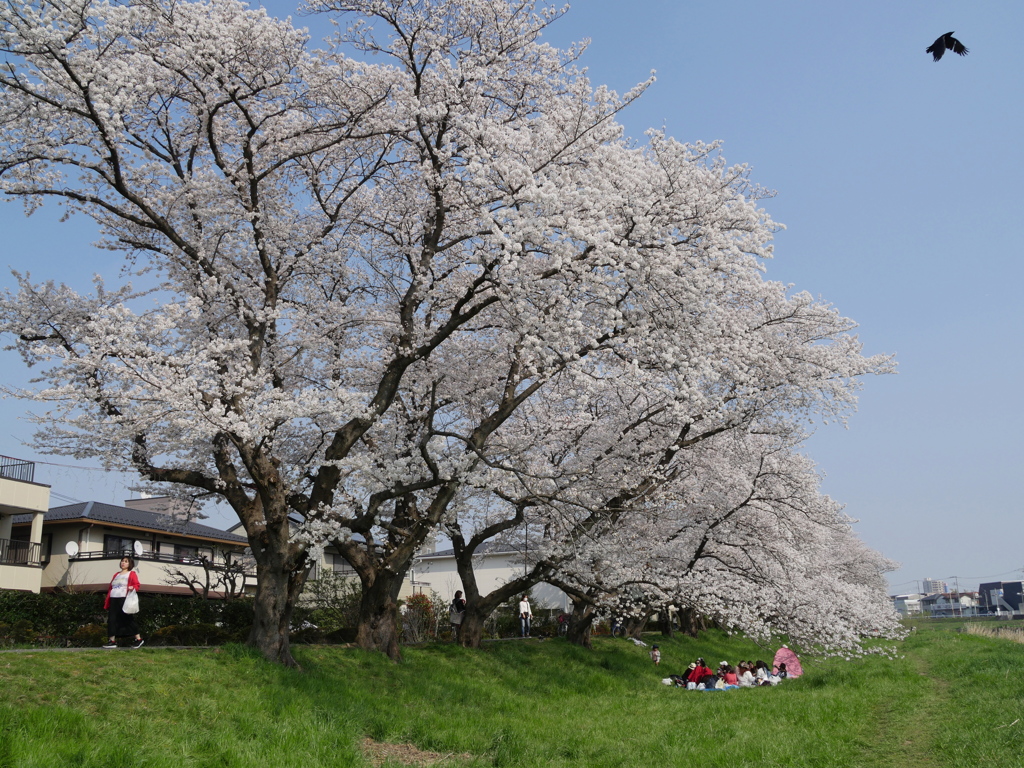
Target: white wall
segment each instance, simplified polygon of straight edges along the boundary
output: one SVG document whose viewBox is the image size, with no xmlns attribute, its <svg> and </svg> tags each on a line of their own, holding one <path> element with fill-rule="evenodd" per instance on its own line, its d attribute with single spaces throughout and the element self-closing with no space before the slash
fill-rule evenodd
<svg viewBox="0 0 1024 768">
<path fill-rule="evenodd" d="M 406 584 L 412 580 L 423 583 L 422 590 L 426 593 L 433 591 L 449 602 L 457 590 L 463 589 L 453 556 L 418 559 Z M 523 566 L 517 553 L 484 554 L 473 559 L 478 588 L 482 594 L 487 594 L 522 573 Z M 569 607 L 568 597 L 560 590 L 550 585 L 540 584 L 531 590 L 533 608 L 557 608 L 564 611 Z M 403 594 L 407 588 L 403 585 Z"/>
<path fill-rule="evenodd" d="M 40 593 L 42 569 L 35 567 L 4 565 L 0 564 L 0 588 L 24 591 Z"/>
</svg>

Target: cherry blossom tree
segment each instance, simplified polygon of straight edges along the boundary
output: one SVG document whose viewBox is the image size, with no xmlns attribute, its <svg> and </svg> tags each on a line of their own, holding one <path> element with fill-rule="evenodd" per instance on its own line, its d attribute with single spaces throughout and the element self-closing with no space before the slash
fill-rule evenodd
<svg viewBox="0 0 1024 768">
<path fill-rule="evenodd" d="M 616 530 L 624 510 L 679 474 L 682 453 L 713 436 L 786 414 L 794 418 L 841 417 L 852 406 L 859 376 L 889 370 L 888 358 L 863 356 L 850 323 L 828 306 L 762 278 L 774 228 L 744 167 L 727 167 L 714 144 L 685 145 L 655 132 L 641 145 L 625 139 L 614 116 L 649 84 L 621 96 L 591 84 L 574 64 L 580 50 L 557 51 L 538 39 L 559 14 L 522 0 L 324 0 L 313 5 L 348 22 L 331 50 L 310 52 L 305 34 L 235 0 L 98 2 L 94 0 L 4 0 L 0 5 L 0 191 L 32 208 L 50 199 L 98 221 L 107 248 L 123 251 L 134 282 L 108 288 L 99 278 L 91 295 L 20 274 L 20 290 L 0 299 L 0 329 L 41 373 L 31 396 L 47 405 L 36 440 L 40 448 L 137 471 L 146 481 L 225 500 L 245 526 L 257 568 L 256 620 L 249 641 L 270 659 L 294 665 L 287 639 L 291 613 L 312 563 L 329 543 L 338 547 L 362 582 L 358 644 L 398 657 L 396 594 L 419 546 L 442 526 L 452 533 L 499 535 L 536 510 L 547 533 L 535 577 L 573 559 L 582 541 Z"/>
<path fill-rule="evenodd" d="M 864 639 L 902 637 L 902 630 L 887 595 L 883 574 L 896 566 L 858 540 L 839 504 L 819 492 L 819 479 L 810 461 L 795 451 L 799 444 L 789 435 L 732 432 L 715 437 L 688 454 L 688 467 L 678 478 L 626 514 L 632 519 L 588 545 L 549 579 L 571 596 L 584 621 L 574 621 L 575 641 L 587 645 L 589 624 L 599 615 L 644 617 L 667 606 L 706 615 L 720 625 L 765 642 L 784 634 L 806 650 L 847 655 L 865 652 Z"/>
<path fill-rule="evenodd" d="M 698 502 L 695 490 L 679 483 L 698 472 L 725 487 L 750 468 L 749 456 L 739 470 L 731 453 L 706 447 L 713 437 L 733 435 L 740 441 L 752 433 L 791 434 L 791 418 L 840 417 L 852 405 L 855 376 L 887 369 L 888 360 L 861 358 L 858 346 L 848 335 L 851 323 L 805 295 L 787 296 L 784 286 L 764 281 L 756 265 L 734 266 L 729 280 L 709 280 L 699 309 L 689 304 L 687 317 L 670 319 L 673 307 L 663 306 L 646 321 L 654 340 L 638 337 L 593 354 L 556 376 L 509 421 L 509 427 L 491 441 L 501 460 L 465 483 L 466 500 L 451 506 L 443 524 L 452 541 L 468 606 L 460 632 L 465 645 L 477 645 L 486 616 L 510 597 L 546 580 L 574 595 L 572 586 L 556 575 L 564 567 L 574 568 L 588 546 L 603 563 L 618 536 L 626 542 L 624 559 L 611 559 L 616 569 L 649 541 L 650 525 L 639 513 L 671 490 L 688 509 Z M 477 593 L 473 555 L 491 541 L 528 542 L 523 573 L 485 596 Z M 671 345 L 670 363 L 666 364 L 666 347 Z M 687 372 L 681 361 L 695 361 Z M 669 338 L 669 327 L 682 331 Z M 729 322 L 727 332 L 718 323 Z"/>
</svg>

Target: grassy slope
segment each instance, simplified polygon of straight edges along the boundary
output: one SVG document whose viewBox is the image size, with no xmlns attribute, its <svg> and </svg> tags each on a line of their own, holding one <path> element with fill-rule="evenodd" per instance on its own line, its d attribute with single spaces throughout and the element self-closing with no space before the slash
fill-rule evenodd
<svg viewBox="0 0 1024 768">
<path fill-rule="evenodd" d="M 477 759 L 449 764 L 480 766 L 894 766 L 1024 766 L 1024 722 L 1009 726 L 1024 710 L 1024 645 L 940 631 L 917 633 L 903 645 L 904 658 L 808 664 L 808 675 L 779 687 L 715 693 L 687 692 L 659 685 L 660 677 L 683 670 L 690 659 L 701 654 L 710 662 L 767 656 L 744 640 L 713 634 L 699 640 L 662 641 L 663 665 L 655 670 L 644 650 L 622 641 L 602 640 L 591 653 L 557 641 L 492 643 L 479 653 L 444 645 L 406 650 L 406 662 L 396 666 L 377 656 L 336 648 L 297 648 L 303 674 L 270 666 L 241 647 L 204 652 L 160 650 L 0 655 L 0 766 L 100 766 L 104 768 L 212 766 L 367 766 L 357 746 L 363 736 L 446 753 L 472 753 Z"/>
</svg>

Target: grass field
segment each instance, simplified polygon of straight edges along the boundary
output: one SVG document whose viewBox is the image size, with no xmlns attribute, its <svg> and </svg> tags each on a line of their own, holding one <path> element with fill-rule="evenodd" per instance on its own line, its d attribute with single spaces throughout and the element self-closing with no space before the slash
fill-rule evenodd
<svg viewBox="0 0 1024 768">
<path fill-rule="evenodd" d="M 662 642 L 663 666 L 654 668 L 643 649 L 621 640 L 599 639 L 591 653 L 556 640 L 495 642 L 476 652 L 450 646 L 408 648 L 402 665 L 348 648 L 298 647 L 302 673 L 271 666 L 241 646 L 197 652 L 165 649 L 0 654 L 0 768 L 258 766 L 307 768 L 415 764 L 432 756 L 437 766 L 821 766 L 914 768 L 918 766 L 1024 766 L 1024 645 L 942 629 L 916 632 L 900 646 L 901 659 L 807 662 L 805 676 L 773 688 L 710 693 L 689 692 L 660 685 L 660 678 L 683 669 L 698 654 L 711 662 L 769 656 L 746 641 L 719 634 Z"/>
</svg>

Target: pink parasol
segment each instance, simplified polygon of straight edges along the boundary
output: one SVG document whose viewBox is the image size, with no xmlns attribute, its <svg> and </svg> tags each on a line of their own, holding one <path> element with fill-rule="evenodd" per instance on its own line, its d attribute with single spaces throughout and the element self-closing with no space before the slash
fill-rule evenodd
<svg viewBox="0 0 1024 768">
<path fill-rule="evenodd" d="M 773 663 L 774 668 L 777 670 L 780 663 L 785 663 L 789 677 L 794 678 L 798 677 L 802 675 L 802 668 L 796 653 L 784 645 L 776 652 Z"/>
</svg>

